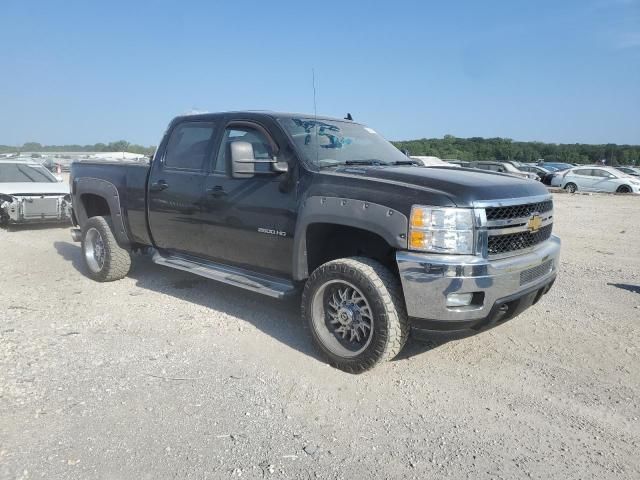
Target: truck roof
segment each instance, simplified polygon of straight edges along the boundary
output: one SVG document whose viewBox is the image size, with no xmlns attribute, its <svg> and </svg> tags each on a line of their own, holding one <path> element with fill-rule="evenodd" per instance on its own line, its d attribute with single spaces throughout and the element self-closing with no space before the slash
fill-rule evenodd
<svg viewBox="0 0 640 480">
<path fill-rule="evenodd" d="M 265 117 L 276 119 L 281 118 L 299 118 L 314 119 L 329 121 L 336 121 L 354 123 L 359 123 L 352 120 L 348 120 L 343 118 L 339 118 L 303 113 L 280 112 L 265 110 L 240 110 L 236 111 L 204 113 L 181 115 L 174 118 L 173 122 L 187 118 L 201 120 L 212 120 L 220 116 L 234 114 L 239 114 L 256 118 Z"/>
</svg>

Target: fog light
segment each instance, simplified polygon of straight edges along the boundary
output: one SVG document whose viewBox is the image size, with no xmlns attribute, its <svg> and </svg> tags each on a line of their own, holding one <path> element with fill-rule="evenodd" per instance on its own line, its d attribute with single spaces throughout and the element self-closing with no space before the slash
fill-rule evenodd
<svg viewBox="0 0 640 480">
<path fill-rule="evenodd" d="M 447 294 L 446 305 L 448 307 L 457 307 L 468 306 L 471 304 L 473 297 L 473 293 L 453 293 L 448 295 Z"/>
</svg>

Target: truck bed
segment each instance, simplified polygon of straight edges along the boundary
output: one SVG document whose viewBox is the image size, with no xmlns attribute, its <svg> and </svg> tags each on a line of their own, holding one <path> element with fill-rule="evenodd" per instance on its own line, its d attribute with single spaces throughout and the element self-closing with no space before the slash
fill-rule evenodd
<svg viewBox="0 0 640 480">
<path fill-rule="evenodd" d="M 75 194 L 74 184 L 80 178 L 94 178 L 109 182 L 115 186 L 118 192 L 123 217 L 128 236 L 132 243 L 143 245 L 150 245 L 151 241 L 147 226 L 145 209 L 146 183 L 150 168 L 150 163 L 127 162 L 114 160 L 115 161 L 81 161 L 72 163 L 70 179 L 72 194 Z"/>
</svg>

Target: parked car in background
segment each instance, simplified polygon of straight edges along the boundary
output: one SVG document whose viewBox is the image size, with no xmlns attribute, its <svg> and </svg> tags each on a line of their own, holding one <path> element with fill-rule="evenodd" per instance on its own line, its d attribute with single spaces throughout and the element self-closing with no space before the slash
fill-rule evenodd
<svg viewBox="0 0 640 480">
<path fill-rule="evenodd" d="M 566 171 L 562 176 L 562 188 L 571 193 L 578 191 L 593 192 L 640 193 L 640 180 L 610 167 L 584 166 L 586 167 L 576 167 Z"/>
<path fill-rule="evenodd" d="M 553 171 L 543 167 L 536 165 L 528 165 L 524 164 L 518 168 L 520 170 L 526 172 L 532 173 L 536 174 L 541 182 L 546 185 L 550 185 L 550 181 L 553 174 Z"/>
<path fill-rule="evenodd" d="M 431 166 L 454 167 L 458 168 L 460 166 L 449 162 L 444 161 L 437 157 L 431 156 L 410 156 L 409 158 L 416 161 L 422 166 L 433 167 Z"/>
<path fill-rule="evenodd" d="M 69 172 L 70 170 L 71 164 L 74 160 L 67 158 L 50 157 L 45 159 L 42 163 L 47 169 L 54 173 L 63 172 Z"/>
<path fill-rule="evenodd" d="M 471 164 L 472 163 L 468 161 L 458 160 L 446 160 L 447 163 L 461 167 L 470 168 Z"/>
<path fill-rule="evenodd" d="M 526 178 L 534 180 L 539 180 L 538 176 L 534 173 L 524 172 L 520 170 L 512 164 L 508 162 L 490 161 L 476 161 L 471 163 L 471 168 L 475 168 L 479 169 L 486 170 L 514 175 L 522 178 Z"/>
<path fill-rule="evenodd" d="M 0 225 L 42 222 L 57 222 L 70 221 L 71 199 L 68 185 L 60 181 L 39 163 L 28 161 L 19 161 L 13 160 L 0 160 Z"/>
<path fill-rule="evenodd" d="M 574 167 L 575 165 L 569 163 L 559 162 L 538 162 L 537 165 L 550 170 L 556 171 L 560 171 L 569 169 Z"/>
<path fill-rule="evenodd" d="M 562 183 L 562 175 L 568 170 L 575 167 L 574 165 L 566 163 L 556 162 L 543 162 L 536 165 L 551 171 L 550 175 L 547 179 L 548 185 L 555 187 L 560 187 Z"/>
<path fill-rule="evenodd" d="M 632 167 L 624 166 L 619 166 L 615 167 L 612 167 L 626 174 L 636 177 L 640 177 L 640 169 Z"/>
</svg>

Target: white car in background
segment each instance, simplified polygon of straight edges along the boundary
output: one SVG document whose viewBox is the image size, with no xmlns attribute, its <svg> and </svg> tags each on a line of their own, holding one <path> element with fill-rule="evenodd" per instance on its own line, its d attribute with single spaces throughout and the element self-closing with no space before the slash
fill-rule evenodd
<svg viewBox="0 0 640 480">
<path fill-rule="evenodd" d="M 567 170 L 562 176 L 561 187 L 571 194 L 577 191 L 595 192 L 640 193 L 640 180 L 632 176 L 623 173 L 611 167 L 585 166 L 583 167 L 578 167 Z"/>
<path fill-rule="evenodd" d="M 0 158 L 0 225 L 49 222 L 68 222 L 70 218 L 71 206 L 71 199 L 69 193 L 69 186 L 58 179 L 39 163 L 17 159 L 6 160 Z"/>
<path fill-rule="evenodd" d="M 410 159 L 415 160 L 423 166 L 429 167 L 432 166 L 439 166 L 459 168 L 461 166 L 454 164 L 450 163 L 446 161 L 444 161 L 437 157 L 433 156 L 410 156 Z"/>
</svg>

